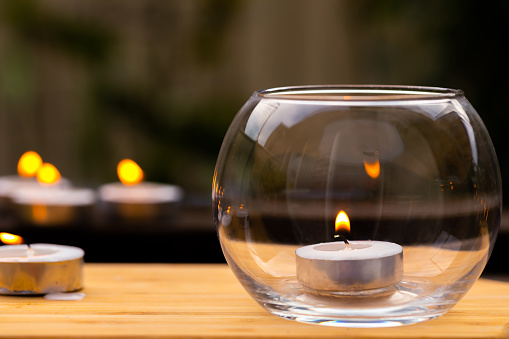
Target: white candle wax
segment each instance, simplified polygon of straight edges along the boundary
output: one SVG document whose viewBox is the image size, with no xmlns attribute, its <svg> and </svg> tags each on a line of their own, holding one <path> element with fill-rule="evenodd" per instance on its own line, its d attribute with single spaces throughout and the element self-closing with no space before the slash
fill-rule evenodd
<svg viewBox="0 0 509 339">
<path fill-rule="evenodd" d="M 16 189 L 16 188 L 27 187 L 37 186 L 38 184 L 37 180 L 33 177 L 27 178 L 19 176 L 11 175 L 13 176 L 8 176 L 0 177 L 0 197 L 8 197 L 12 191 Z"/>
<path fill-rule="evenodd" d="M 41 186 L 37 180 L 33 177 L 24 177 L 16 175 L 9 176 L 0 177 L 0 197 L 10 198 L 13 193 L 20 189 L 28 188 L 32 188 Z M 51 186 L 58 187 L 66 187 L 70 186 L 69 180 L 65 178 L 61 178 L 58 182 Z"/>
<path fill-rule="evenodd" d="M 36 187 L 32 187 L 22 188 L 12 192 L 11 197 L 14 203 L 26 205 L 45 205 L 68 206 L 80 206 L 93 204 L 95 200 L 95 194 L 91 189 L 68 187 L 70 188 L 64 188 L 48 186 L 48 187 L 40 185 Z"/>
<path fill-rule="evenodd" d="M 107 202 L 118 203 L 145 204 L 165 203 L 170 202 L 176 202 L 181 200 L 183 195 L 182 190 L 178 186 L 163 184 L 148 182 L 144 182 L 132 185 L 127 185 L 120 183 L 113 183 L 102 185 L 99 189 L 99 195 L 102 200 Z"/>
<path fill-rule="evenodd" d="M 84 252 L 81 248 L 70 246 L 51 244 L 33 244 L 29 246 L 27 245 L 10 245 L 0 246 L 0 263 L 17 263 L 21 262 L 26 263 L 41 263 L 60 262 L 82 258 L 84 257 Z"/>
<path fill-rule="evenodd" d="M 299 282 L 305 287 L 313 291 L 322 292 L 362 291 L 378 289 L 392 286 L 401 280 L 403 273 L 403 254 L 401 246 L 390 242 L 374 241 L 350 241 L 350 248 L 343 242 L 335 242 L 316 244 L 303 247 L 296 250 L 297 276 Z"/>
<path fill-rule="evenodd" d="M 82 288 L 82 271 L 84 251 L 80 248 L 69 246 L 49 244 L 34 244 L 29 247 L 26 245 L 12 245 L 0 246 L 0 293 L 5 294 L 43 294 L 48 293 L 73 291 Z"/>
</svg>

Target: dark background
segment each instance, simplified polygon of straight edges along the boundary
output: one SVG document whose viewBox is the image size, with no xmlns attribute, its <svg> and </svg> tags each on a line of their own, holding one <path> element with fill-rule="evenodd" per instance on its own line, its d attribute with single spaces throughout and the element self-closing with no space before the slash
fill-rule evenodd
<svg viewBox="0 0 509 339">
<path fill-rule="evenodd" d="M 482 117 L 495 145 L 504 181 L 509 175 L 509 152 L 504 140 L 509 128 L 505 102 L 508 90 L 507 45 L 509 3 L 502 1 L 381 1 L 371 0 L 341 1 L 283 0 L 279 1 L 205 0 L 145 1 L 101 0 L 8 0 L 0 2 L 0 175 L 14 174 L 18 157 L 27 150 L 35 150 L 48 162 L 52 163 L 76 185 L 94 188 L 105 183 L 117 181 L 115 167 L 121 158 L 133 158 L 144 169 L 146 180 L 180 185 L 187 195 L 171 220 L 147 225 L 96 222 L 95 218 L 86 225 L 75 225 L 62 229 L 35 229 L 27 225 L 1 224 L 5 227 L 20 231 L 39 241 L 55 240 L 85 247 L 88 261 L 143 262 L 215 262 L 224 261 L 214 232 L 210 202 L 210 189 L 215 160 L 228 125 L 238 110 L 254 90 L 279 86 L 322 84 L 381 84 L 414 85 L 460 88 Z M 509 227 L 503 225 L 488 271 L 508 272 L 501 260 L 507 256 Z M 134 253 L 117 249 L 141 248 Z"/>
</svg>

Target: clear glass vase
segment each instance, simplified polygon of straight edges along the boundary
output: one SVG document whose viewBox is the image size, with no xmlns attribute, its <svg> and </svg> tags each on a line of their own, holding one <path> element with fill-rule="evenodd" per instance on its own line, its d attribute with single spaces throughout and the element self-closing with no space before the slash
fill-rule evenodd
<svg viewBox="0 0 509 339">
<path fill-rule="evenodd" d="M 269 89 L 255 92 L 237 114 L 226 135 L 218 158 L 213 180 L 213 211 L 216 228 L 225 257 L 239 281 L 256 301 L 273 314 L 297 321 L 335 326 L 376 327 L 409 324 L 436 318 L 451 309 L 466 293 L 480 275 L 490 255 L 500 224 L 502 203 L 500 175 L 496 155 L 487 131 L 480 118 L 461 91 L 441 88 L 386 86 L 313 86 Z"/>
</svg>

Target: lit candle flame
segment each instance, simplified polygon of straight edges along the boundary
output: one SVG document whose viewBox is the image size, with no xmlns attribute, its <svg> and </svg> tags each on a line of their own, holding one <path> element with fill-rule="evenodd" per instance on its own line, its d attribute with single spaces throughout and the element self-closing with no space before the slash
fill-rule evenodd
<svg viewBox="0 0 509 339">
<path fill-rule="evenodd" d="M 380 164 L 378 160 L 376 160 L 373 162 L 369 162 L 365 160 L 364 159 L 364 164 L 365 170 L 368 175 L 369 176 L 374 179 L 378 178 L 378 177 L 380 173 Z"/>
<path fill-rule="evenodd" d="M 350 221 L 348 216 L 345 211 L 340 211 L 337 215 L 335 222 L 335 233 L 334 238 L 338 238 L 344 242 L 346 247 L 344 248 L 349 251 L 352 250 L 350 245 L 348 241 L 344 236 L 339 234 L 339 231 L 345 230 L 344 231 L 350 232 Z"/>
<path fill-rule="evenodd" d="M 57 183 L 60 179 L 61 177 L 60 173 L 55 166 L 49 163 L 43 163 L 40 167 L 37 172 L 37 176 L 36 177 L 39 183 L 46 184 L 53 184 Z"/>
<path fill-rule="evenodd" d="M 5 244 L 8 245 L 13 245 L 22 244 L 23 242 L 23 238 L 20 236 L 9 233 L 4 232 L 0 232 L 0 241 Z"/>
<path fill-rule="evenodd" d="M 132 160 L 128 159 L 123 159 L 125 160 L 120 161 L 117 167 L 118 176 L 121 182 L 126 185 L 133 185 L 137 184 L 142 181 L 143 177 L 143 171 L 137 163 Z"/>
<path fill-rule="evenodd" d="M 20 158 L 17 168 L 19 175 L 25 177 L 31 177 L 35 176 L 38 170 L 42 164 L 42 160 L 40 156 L 36 152 L 32 151 L 28 151 L 23 154 Z"/>
<path fill-rule="evenodd" d="M 340 211 L 337 215 L 335 222 L 335 232 L 337 233 L 342 230 L 346 230 L 344 231 L 350 232 L 350 221 L 346 212 L 342 211 Z"/>
</svg>

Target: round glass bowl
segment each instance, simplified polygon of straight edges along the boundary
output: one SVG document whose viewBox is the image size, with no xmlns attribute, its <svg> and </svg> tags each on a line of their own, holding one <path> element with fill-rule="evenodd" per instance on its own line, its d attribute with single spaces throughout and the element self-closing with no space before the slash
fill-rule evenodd
<svg viewBox="0 0 509 339">
<path fill-rule="evenodd" d="M 281 88 L 255 92 L 235 117 L 226 135 L 218 158 L 213 180 L 213 212 L 217 231 L 225 257 L 239 281 L 255 300 L 273 314 L 298 321 L 334 326 L 369 327 L 394 326 L 419 322 L 435 318 L 450 310 L 465 294 L 480 275 L 491 253 L 501 219 L 501 180 L 495 152 L 486 129 L 478 115 L 461 91 L 440 88 L 378 86 L 318 86 Z"/>
</svg>

